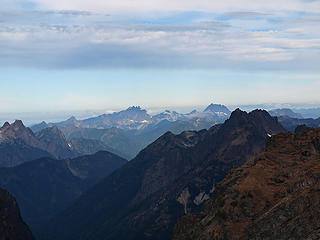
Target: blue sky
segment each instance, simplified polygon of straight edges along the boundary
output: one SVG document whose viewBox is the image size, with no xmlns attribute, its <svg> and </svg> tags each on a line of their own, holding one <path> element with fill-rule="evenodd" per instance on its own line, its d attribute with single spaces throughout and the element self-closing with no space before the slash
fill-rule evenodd
<svg viewBox="0 0 320 240">
<path fill-rule="evenodd" d="M 0 100 L 2 104 L 0 112 L 45 112 L 96 110 L 103 111 L 122 108 L 132 105 L 141 105 L 148 108 L 167 107 L 203 106 L 211 102 L 216 102 L 232 105 L 270 103 L 291 103 L 320 104 L 319 92 L 320 88 L 320 1 L 286 0 L 255 1 L 249 0 L 227 0 L 220 2 L 205 0 L 194 1 L 188 0 L 136 0 L 107 1 L 97 0 L 33 0 L 29 1 L 17 0 L 2 0 L 0 10 L 0 75 L 1 91 Z"/>
</svg>

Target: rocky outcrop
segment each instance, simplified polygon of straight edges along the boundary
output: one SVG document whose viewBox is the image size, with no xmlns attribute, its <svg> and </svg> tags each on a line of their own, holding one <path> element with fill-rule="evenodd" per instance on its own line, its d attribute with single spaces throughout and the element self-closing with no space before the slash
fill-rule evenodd
<svg viewBox="0 0 320 240">
<path fill-rule="evenodd" d="M 319 239 L 320 221 L 320 128 L 309 131 L 303 131 L 296 134 L 288 133 L 281 133 L 269 139 L 266 149 L 256 157 L 250 160 L 240 168 L 234 169 L 218 184 L 213 198 L 206 202 L 200 214 L 188 214 L 180 218 L 175 227 L 173 240 L 240 239 L 284 239 Z"/>
<path fill-rule="evenodd" d="M 15 199 L 6 191 L 0 188 L 0 240 L 35 240 L 31 232 L 28 227 L 23 221 L 21 217 L 18 205 Z"/>
</svg>

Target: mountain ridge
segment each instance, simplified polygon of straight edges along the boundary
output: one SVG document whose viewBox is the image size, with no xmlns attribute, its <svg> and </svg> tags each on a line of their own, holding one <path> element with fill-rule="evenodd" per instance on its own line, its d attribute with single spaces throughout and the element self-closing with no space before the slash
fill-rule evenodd
<svg viewBox="0 0 320 240">
<path fill-rule="evenodd" d="M 49 222 L 44 229 L 40 239 L 123 239 L 152 239 L 157 240 L 170 238 L 176 219 L 186 211 L 199 212 L 205 199 L 213 193 L 215 182 L 220 180 L 228 170 L 241 165 L 245 161 L 259 152 L 265 145 L 265 141 L 269 138 L 268 134 L 274 134 L 285 130 L 278 122 L 265 111 L 257 110 L 248 114 L 238 109 L 232 113 L 230 119 L 223 124 L 214 126 L 208 130 L 196 131 L 187 131 L 177 135 L 167 132 L 139 153 L 137 157 L 101 181 L 78 199 L 68 208 Z M 184 193 L 189 196 L 185 204 Z"/>
<path fill-rule="evenodd" d="M 318 221 L 320 214 L 319 208 L 320 198 L 319 190 L 320 186 L 320 169 L 319 165 L 320 153 L 320 128 L 296 133 L 280 133 L 270 138 L 265 150 L 255 157 L 246 162 L 242 167 L 231 170 L 221 182 L 217 185 L 216 194 L 205 203 L 200 214 L 187 214 L 179 219 L 174 231 L 173 240 L 240 239 L 318 239 L 320 234 Z"/>
</svg>

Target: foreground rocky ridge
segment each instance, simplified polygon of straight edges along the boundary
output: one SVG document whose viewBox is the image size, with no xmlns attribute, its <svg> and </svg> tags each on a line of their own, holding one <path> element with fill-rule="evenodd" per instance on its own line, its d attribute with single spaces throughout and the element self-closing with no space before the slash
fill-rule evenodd
<svg viewBox="0 0 320 240">
<path fill-rule="evenodd" d="M 33 236 L 27 225 L 25 224 L 21 218 L 19 208 L 17 203 L 15 199 L 6 191 L 0 188 L 0 220 L 1 218 L 0 225 L 0 240 L 34 240 Z"/>
<path fill-rule="evenodd" d="M 200 215 L 188 214 L 180 218 L 175 227 L 173 238 L 175 240 L 244 239 L 320 239 L 320 135 L 320 128 L 309 131 L 301 131 L 295 134 L 289 133 L 280 133 L 269 140 L 265 151 L 249 161 L 240 168 L 232 170 L 217 187 L 214 197 L 206 202 Z"/>
</svg>

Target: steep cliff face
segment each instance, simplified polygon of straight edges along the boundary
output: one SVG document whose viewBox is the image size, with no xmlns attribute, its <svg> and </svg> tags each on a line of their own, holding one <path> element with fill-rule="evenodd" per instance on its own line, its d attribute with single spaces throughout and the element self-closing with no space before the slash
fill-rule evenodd
<svg viewBox="0 0 320 240">
<path fill-rule="evenodd" d="M 150 239 L 165 240 L 171 237 L 173 228 L 177 218 L 187 212 L 200 212 L 203 203 L 213 194 L 215 183 L 223 178 L 225 173 L 234 167 L 238 167 L 251 157 L 262 151 L 269 136 L 284 130 L 280 124 L 265 111 L 258 110 L 248 113 L 242 111 L 238 109 L 232 113 L 231 117 L 224 124 L 215 126 L 208 130 L 197 131 L 188 131 L 178 135 L 168 132 L 146 148 L 134 159 L 98 184 L 77 200 L 74 204 L 48 224 L 48 228 L 44 229 L 42 239 L 128 239 L 135 239 L 139 240 Z"/>
<path fill-rule="evenodd" d="M 241 239 L 320 239 L 320 233 L 320 129 L 295 133 L 280 133 L 269 140 L 265 151 L 249 161 L 240 168 L 232 170 L 217 186 L 214 196 L 205 203 L 201 214 L 188 214 L 180 218 L 175 227 L 173 240 Z"/>
<path fill-rule="evenodd" d="M 21 218 L 19 208 L 15 199 L 6 191 L 0 188 L 0 240 L 33 240 L 34 238 L 31 232 L 28 227 Z"/>
</svg>

